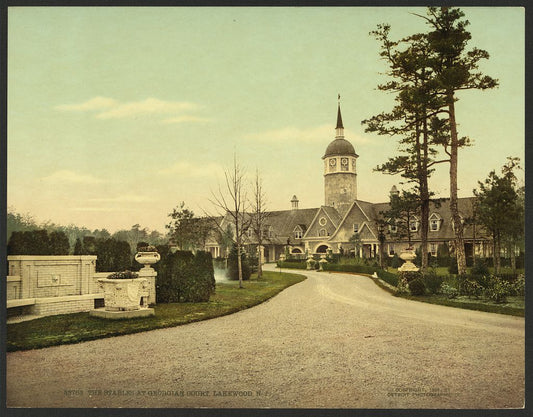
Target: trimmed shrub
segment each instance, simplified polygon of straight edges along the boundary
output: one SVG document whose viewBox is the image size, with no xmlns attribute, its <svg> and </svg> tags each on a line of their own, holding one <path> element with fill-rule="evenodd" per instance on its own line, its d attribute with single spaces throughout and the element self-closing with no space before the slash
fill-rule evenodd
<svg viewBox="0 0 533 417">
<path fill-rule="evenodd" d="M 138 265 L 132 265 L 132 260 L 130 246 L 128 242 L 111 238 L 107 239 L 95 239 L 94 243 L 95 249 L 94 253 L 97 257 L 96 266 L 96 272 L 118 271 L 128 269 L 139 270 L 141 266 L 135 262 Z"/>
<path fill-rule="evenodd" d="M 209 300 L 210 295 L 214 293 L 215 289 L 215 282 L 213 264 L 211 254 L 207 252 L 199 251 L 194 255 L 189 251 L 176 251 L 174 254 L 164 247 L 157 247 L 162 259 L 155 266 L 158 273 L 156 280 L 157 296 L 157 302 L 163 302 L 167 303 L 176 302 L 204 302 Z"/>
<path fill-rule="evenodd" d="M 7 246 L 7 255 L 68 255 L 70 248 L 68 238 L 64 232 L 60 231 L 54 231 L 49 234 L 45 229 L 39 229 L 35 230 L 18 232 L 16 231 L 12 233 Z"/>
<path fill-rule="evenodd" d="M 277 261 L 277 267 L 279 267 L 289 269 L 306 269 L 307 265 L 305 261 L 300 261 L 293 260 L 289 261 L 285 261 L 281 262 L 282 261 Z"/>
<path fill-rule="evenodd" d="M 390 284 L 394 286 L 398 286 L 398 277 L 396 274 L 385 271 L 376 266 L 372 266 L 352 264 L 332 264 L 328 263 L 323 265 L 323 269 L 326 271 L 345 272 L 349 272 L 366 274 L 371 275 L 375 273 L 377 274 L 379 278 Z"/>
<path fill-rule="evenodd" d="M 411 294 L 417 296 L 426 294 L 425 293 L 426 288 L 422 279 L 420 278 L 416 278 L 408 283 L 408 287 Z"/>
<path fill-rule="evenodd" d="M 213 264 L 210 252 L 198 251 L 192 260 L 192 263 L 188 267 L 190 275 L 187 278 L 183 283 L 182 297 L 181 302 L 208 302 L 210 297 L 215 291 L 215 281 Z"/>
<path fill-rule="evenodd" d="M 431 270 L 424 276 L 424 280 L 426 287 L 426 288 L 430 294 L 437 294 L 439 291 L 443 282 L 443 277 L 436 274 L 435 271 Z"/>
<path fill-rule="evenodd" d="M 228 267 L 226 272 L 226 276 L 231 280 L 239 280 L 238 263 L 237 253 L 237 249 L 234 245 L 228 257 Z M 248 280 L 251 275 L 251 268 L 248 262 L 246 254 L 243 250 L 241 256 L 242 280 Z"/>
</svg>

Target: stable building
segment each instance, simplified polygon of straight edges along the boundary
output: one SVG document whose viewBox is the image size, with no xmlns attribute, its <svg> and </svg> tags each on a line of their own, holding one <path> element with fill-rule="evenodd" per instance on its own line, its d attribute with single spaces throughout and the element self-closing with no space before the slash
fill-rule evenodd
<svg viewBox="0 0 533 417">
<path fill-rule="evenodd" d="M 299 208 L 298 196 L 292 196 L 290 210 L 275 211 L 269 212 L 263 234 L 262 251 L 266 262 L 274 262 L 287 251 L 295 256 L 304 257 L 309 254 L 338 253 L 355 253 L 356 245 L 349 240 L 357 233 L 359 240 L 358 248 L 360 257 L 372 258 L 377 257 L 380 251 L 380 233 L 385 233 L 384 253 L 391 257 L 408 247 L 407 239 L 399 237 L 393 223 L 384 231 L 379 229 L 378 224 L 385 220 L 382 213 L 389 209 L 389 202 L 375 203 L 357 200 L 357 154 L 353 146 L 345 137 L 340 105 L 339 102 L 334 139 L 328 145 L 323 156 L 324 196 L 324 205 L 316 208 Z M 436 256 L 439 245 L 446 244 L 453 249 L 454 241 L 453 223 L 448 199 L 443 199 L 438 204 L 430 203 L 430 210 L 428 240 L 428 253 Z M 491 256 L 490 238 L 481 227 L 468 223 L 463 223 L 466 255 Z M 463 221 L 472 217 L 474 198 L 458 198 L 459 210 Z M 411 234 L 411 245 L 417 248 L 421 243 L 419 218 L 414 217 L 409 226 Z M 215 238 L 206 243 L 205 250 L 211 252 L 213 257 L 225 256 Z M 251 229 L 246 237 L 246 245 L 258 246 Z M 221 228 L 232 227 L 231 219 L 227 215 L 220 223 Z M 398 190 L 394 185 L 389 194 L 397 194 Z"/>
</svg>

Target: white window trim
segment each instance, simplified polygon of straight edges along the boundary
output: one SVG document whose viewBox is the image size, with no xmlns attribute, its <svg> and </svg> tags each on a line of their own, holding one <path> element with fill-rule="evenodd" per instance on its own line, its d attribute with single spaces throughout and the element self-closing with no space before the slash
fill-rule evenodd
<svg viewBox="0 0 533 417">
<path fill-rule="evenodd" d="M 441 222 L 442 219 L 441 218 L 438 214 L 434 213 L 430 215 L 429 220 L 429 231 L 432 232 L 436 232 L 440 230 Z M 434 230 L 432 226 L 434 224 L 435 224 L 436 224 L 436 228 Z"/>
</svg>

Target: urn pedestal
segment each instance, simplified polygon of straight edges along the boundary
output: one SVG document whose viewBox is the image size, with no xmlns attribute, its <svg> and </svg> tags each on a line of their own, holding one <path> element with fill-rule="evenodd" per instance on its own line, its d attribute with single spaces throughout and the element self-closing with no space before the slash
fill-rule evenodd
<svg viewBox="0 0 533 417">
<path fill-rule="evenodd" d="M 415 251 L 412 249 L 406 249 L 401 252 L 399 256 L 400 258 L 401 259 L 405 261 L 398 269 L 398 271 L 419 271 L 419 268 L 413 263 L 412 262 L 416 257 Z"/>
<path fill-rule="evenodd" d="M 103 290 L 105 307 L 93 310 L 89 313 L 93 316 L 112 319 L 121 319 L 150 316 L 155 314 L 154 309 L 148 307 L 148 297 L 149 293 L 148 286 L 148 280 L 145 278 L 123 279 L 112 279 L 104 278 L 97 281 Z"/>
</svg>

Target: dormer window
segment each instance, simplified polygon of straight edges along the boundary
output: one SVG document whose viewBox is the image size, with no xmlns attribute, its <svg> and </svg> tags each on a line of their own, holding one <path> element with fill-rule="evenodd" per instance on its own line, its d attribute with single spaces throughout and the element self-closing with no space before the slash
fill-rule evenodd
<svg viewBox="0 0 533 417">
<path fill-rule="evenodd" d="M 252 238 L 253 236 L 253 230 L 254 229 L 251 228 L 247 229 L 247 234 L 248 238 Z"/>
<path fill-rule="evenodd" d="M 441 220 L 440 216 L 438 214 L 434 213 L 429 217 L 429 227 L 430 231 L 435 232 L 433 231 L 438 231 L 440 230 Z"/>
<path fill-rule="evenodd" d="M 387 219 L 388 226 L 388 230 L 390 232 L 388 233 L 395 234 L 398 232 L 398 229 L 396 225 L 392 220 L 393 219 Z"/>
<path fill-rule="evenodd" d="M 416 232 L 418 231 L 419 223 L 418 219 L 415 217 L 414 219 L 410 220 L 409 224 L 409 228 L 411 232 Z"/>
<path fill-rule="evenodd" d="M 319 232 L 319 236 L 322 237 L 323 237 L 327 236 L 327 232 L 326 229 L 320 229 Z"/>
<path fill-rule="evenodd" d="M 268 226 L 268 230 L 267 232 L 268 238 L 272 238 L 274 234 L 273 232 L 273 228 L 272 226 Z"/>
<path fill-rule="evenodd" d="M 303 231 L 301 227 L 300 226 L 296 226 L 294 230 L 294 238 L 297 239 L 301 239 L 303 236 Z"/>
</svg>

